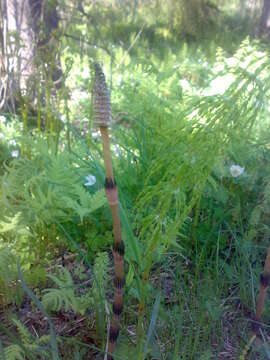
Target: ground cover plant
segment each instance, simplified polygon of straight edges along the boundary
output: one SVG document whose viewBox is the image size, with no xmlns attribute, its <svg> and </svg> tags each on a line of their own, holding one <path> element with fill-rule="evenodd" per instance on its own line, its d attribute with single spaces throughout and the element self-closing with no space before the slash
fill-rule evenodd
<svg viewBox="0 0 270 360">
<path fill-rule="evenodd" d="M 270 185 L 269 110 L 270 68 L 266 2 L 179 1 L 131 1 L 25 2 L 25 14 L 31 14 L 31 24 L 21 12 L 23 28 L 12 28 L 13 4 L 0 0 L 1 65 L 0 120 L 0 358 L 9 360 L 34 359 L 201 359 L 270 359 L 269 335 L 270 305 L 268 293 Z M 118 197 L 111 197 L 117 183 Z M 18 1 L 18 10 L 23 2 Z"/>
</svg>

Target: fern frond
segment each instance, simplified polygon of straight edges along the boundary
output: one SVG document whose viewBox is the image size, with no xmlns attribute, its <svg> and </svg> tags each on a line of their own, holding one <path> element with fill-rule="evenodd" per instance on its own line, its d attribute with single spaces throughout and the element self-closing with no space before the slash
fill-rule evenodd
<svg viewBox="0 0 270 360">
<path fill-rule="evenodd" d="M 16 259 L 9 249 L 5 248 L 1 248 L 3 249 L 0 249 L 0 280 L 1 280 L 6 284 L 17 279 L 17 274 Z"/>
<path fill-rule="evenodd" d="M 57 285 L 61 288 L 68 289 L 73 289 L 74 287 L 73 281 L 72 277 L 70 273 L 66 268 L 62 268 L 60 273 L 59 277 L 49 274 L 48 277 Z"/>
<path fill-rule="evenodd" d="M 105 196 L 104 189 L 100 190 L 99 190 L 94 193 L 92 197 L 91 195 L 91 200 L 89 204 L 88 205 L 90 209 L 90 212 L 93 212 L 98 209 L 102 207 L 103 207 L 106 202 L 106 198 Z M 84 201 L 82 198 L 81 201 Z"/>
<path fill-rule="evenodd" d="M 21 347 L 15 344 L 12 344 L 5 348 L 5 354 L 6 360 L 25 360 L 24 352 Z"/>
<path fill-rule="evenodd" d="M 28 330 L 21 322 L 16 319 L 13 319 L 13 322 L 17 328 L 17 330 L 18 332 L 23 345 L 26 346 L 30 344 L 33 340 L 33 338 L 31 334 Z"/>
<path fill-rule="evenodd" d="M 3 205 L 11 214 L 10 219 L 15 216 L 16 224 L 14 221 L 8 225 L 3 222 L 2 227 L 5 226 L 6 231 L 17 230 L 18 226 L 28 224 L 35 225 L 55 223 L 55 219 L 66 220 L 64 221 L 73 220 L 75 215 L 79 216 L 81 221 L 93 211 L 105 204 L 105 196 L 102 196 L 102 191 L 98 192 L 96 196 L 89 193 L 84 187 L 84 171 L 78 166 L 74 167 L 74 159 L 72 154 L 60 153 L 56 156 L 52 153 L 48 152 L 47 144 L 41 141 L 34 144 L 33 150 L 34 156 L 30 159 L 21 159 L 7 166 L 5 175 L 2 180 L 2 191 L 3 195 L 1 201 Z M 35 147 L 39 148 L 40 152 L 35 153 Z M 8 187 L 4 185 L 8 183 Z"/>
<path fill-rule="evenodd" d="M 67 312 L 71 307 L 77 310 L 77 300 L 75 294 L 75 287 L 71 275 L 67 269 L 63 268 L 61 273 L 59 277 L 52 275 L 48 275 L 59 288 L 60 289 L 46 289 L 45 294 L 42 299 L 42 302 L 45 308 L 49 311 L 60 311 L 63 306 Z"/>
<path fill-rule="evenodd" d="M 84 295 L 80 297 L 76 295 L 76 289 L 71 275 L 69 271 L 64 267 L 61 272 L 59 277 L 52 275 L 48 275 L 59 288 L 57 289 L 53 288 L 45 290 L 43 295 L 42 302 L 46 310 L 51 311 L 60 311 L 64 307 L 65 312 L 72 310 L 76 313 L 84 314 L 85 310 L 89 307 L 89 298 Z"/>
<path fill-rule="evenodd" d="M 13 323 L 16 325 L 18 333 L 19 338 L 22 344 L 22 347 L 16 344 L 12 344 L 5 348 L 5 352 L 6 360 L 24 360 L 28 358 L 27 356 L 31 356 L 31 359 L 37 358 L 36 357 L 41 355 L 44 360 L 47 359 L 49 360 L 51 356 L 49 351 L 50 337 L 49 335 L 45 335 L 39 338 L 33 337 L 26 327 L 22 324 L 19 320 L 13 319 Z"/>
<path fill-rule="evenodd" d="M 105 299 L 105 294 L 108 284 L 109 279 L 108 272 L 108 268 L 109 262 L 108 253 L 104 252 L 97 254 L 94 265 L 93 269 L 94 275 L 94 280 L 92 289 L 93 293 L 96 298 L 99 298 L 99 302 Z"/>
<path fill-rule="evenodd" d="M 108 285 L 109 278 L 108 273 L 109 258 L 107 253 L 104 252 L 97 254 L 95 261 L 93 270 L 94 274 L 94 280 L 92 288 L 96 321 L 97 332 L 100 338 L 104 337 L 106 320 L 105 317 L 106 316 L 105 311 L 105 306 L 106 292 Z"/>
</svg>

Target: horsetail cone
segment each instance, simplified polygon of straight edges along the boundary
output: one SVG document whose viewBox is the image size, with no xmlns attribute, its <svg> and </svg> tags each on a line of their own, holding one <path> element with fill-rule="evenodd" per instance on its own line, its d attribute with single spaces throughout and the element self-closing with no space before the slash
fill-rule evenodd
<svg viewBox="0 0 270 360">
<path fill-rule="evenodd" d="M 107 86 L 104 74 L 99 64 L 95 62 L 94 68 L 95 66 L 95 74 L 94 97 L 94 106 L 95 120 L 95 124 L 100 127 L 107 127 L 110 125 L 111 117 L 111 108 L 110 95 Z"/>
<path fill-rule="evenodd" d="M 104 163 L 106 176 L 105 183 L 105 191 L 111 211 L 112 216 L 114 239 L 113 253 L 114 261 L 114 279 L 113 283 L 114 287 L 113 314 L 110 325 L 109 334 L 108 350 L 109 354 L 108 359 L 113 359 L 112 354 L 114 351 L 119 333 L 120 327 L 120 319 L 123 308 L 123 289 L 125 281 L 124 280 L 124 244 L 122 240 L 117 186 L 114 179 L 110 147 L 110 141 L 108 129 L 111 118 L 111 107 L 110 98 L 104 75 L 99 64 L 95 64 L 95 74 L 96 76 L 94 88 L 94 101 L 95 121 L 97 126 L 99 126 L 101 134 L 104 156 Z"/>
</svg>

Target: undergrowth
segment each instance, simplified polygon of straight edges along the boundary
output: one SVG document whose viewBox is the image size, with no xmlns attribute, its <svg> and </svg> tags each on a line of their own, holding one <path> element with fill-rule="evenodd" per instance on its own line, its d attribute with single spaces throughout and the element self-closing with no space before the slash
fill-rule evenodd
<svg viewBox="0 0 270 360">
<path fill-rule="evenodd" d="M 250 342 L 249 333 L 256 302 L 260 273 L 268 244 L 270 184 L 269 120 L 270 63 L 267 50 L 259 43 L 246 39 L 235 53 L 229 56 L 222 49 L 215 49 L 215 57 L 209 62 L 204 52 L 198 50 L 193 62 L 189 63 L 189 50 L 186 42 L 177 53 L 171 54 L 166 64 L 154 57 L 144 62 L 128 55 L 112 75 L 113 123 L 112 127 L 113 159 L 120 198 L 124 240 L 127 254 L 127 271 L 124 314 L 120 339 L 115 355 L 115 359 L 242 359 L 264 359 L 268 351 L 269 304 L 266 304 L 265 323 L 262 327 L 262 344 Z M 56 314 L 87 317 L 86 329 L 94 328 L 93 347 L 88 349 L 89 336 L 80 341 L 79 333 L 71 339 L 56 335 L 54 341 L 63 352 L 66 345 L 76 360 L 94 348 L 98 359 L 106 348 L 106 326 L 111 312 L 110 297 L 111 259 L 107 252 L 112 243 L 112 225 L 103 189 L 104 174 L 102 170 L 101 145 L 90 116 L 83 128 L 66 118 L 55 142 L 55 134 L 34 130 L 22 135 L 18 119 L 2 121 L 0 125 L 7 138 L 0 139 L 1 152 L 0 229 L 0 302 L 2 307 L 31 304 L 34 311 L 45 311 L 49 319 Z M 20 334 L 18 343 L 7 331 L 0 343 L 0 351 L 7 359 L 48 358 L 47 346 L 51 347 L 52 333 L 33 336 L 20 321 L 12 319 L 13 332 Z M 74 270 L 63 267 L 45 277 L 44 272 L 58 257 L 63 260 L 69 250 L 81 267 Z M 84 114 L 92 114 L 85 102 L 79 102 Z M 18 272 L 17 260 L 21 263 L 23 282 Z M 77 115 L 75 106 L 70 115 Z"/>
</svg>

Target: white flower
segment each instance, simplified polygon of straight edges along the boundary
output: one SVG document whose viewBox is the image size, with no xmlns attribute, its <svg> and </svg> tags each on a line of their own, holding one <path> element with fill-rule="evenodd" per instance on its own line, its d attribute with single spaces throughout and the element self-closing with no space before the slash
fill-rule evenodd
<svg viewBox="0 0 270 360">
<path fill-rule="evenodd" d="M 99 138 L 100 136 L 100 135 L 99 131 L 94 131 L 96 132 L 92 132 L 92 138 L 95 139 Z"/>
<path fill-rule="evenodd" d="M 16 146 L 16 141 L 13 139 L 12 138 L 9 142 L 10 145 L 12 146 Z"/>
<path fill-rule="evenodd" d="M 90 174 L 91 175 L 86 176 L 85 179 L 86 182 L 83 184 L 86 186 L 93 186 L 96 182 L 96 178 L 95 176 Z"/>
<path fill-rule="evenodd" d="M 233 164 L 232 166 L 231 164 L 230 171 L 231 174 L 233 178 L 234 176 L 235 178 L 243 174 L 245 169 L 245 168 L 238 165 Z"/>
<path fill-rule="evenodd" d="M 62 123 L 65 123 L 66 121 L 66 116 L 63 114 L 61 114 L 59 118 Z"/>
<path fill-rule="evenodd" d="M 19 151 L 18 150 L 14 150 L 11 152 L 11 156 L 14 158 L 18 158 L 19 156 Z"/>
</svg>

